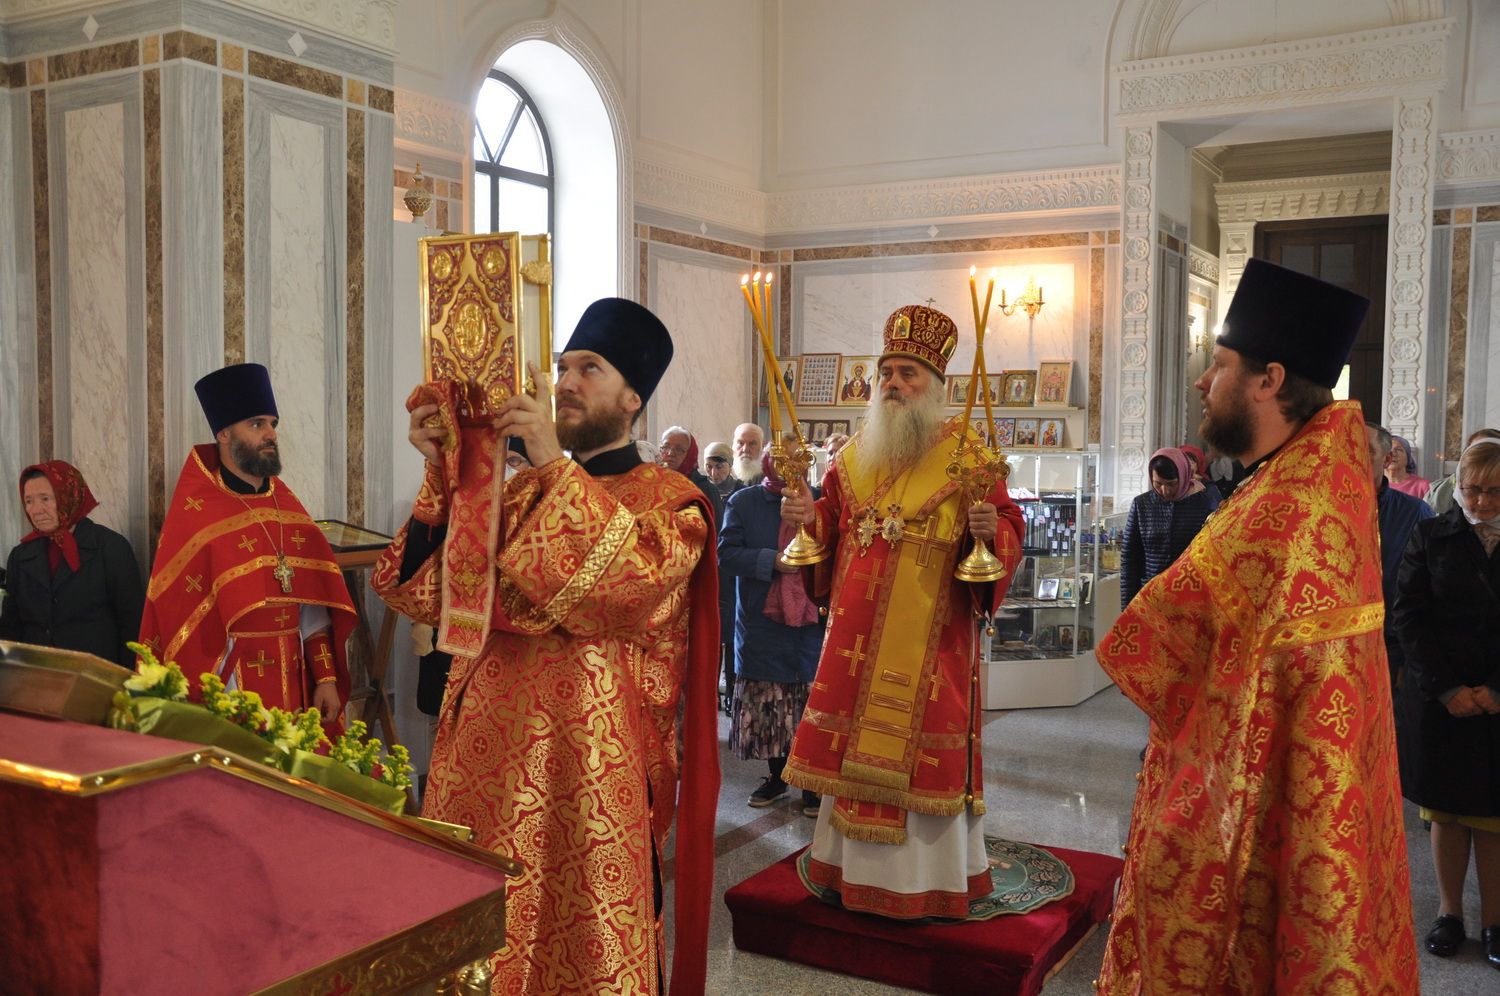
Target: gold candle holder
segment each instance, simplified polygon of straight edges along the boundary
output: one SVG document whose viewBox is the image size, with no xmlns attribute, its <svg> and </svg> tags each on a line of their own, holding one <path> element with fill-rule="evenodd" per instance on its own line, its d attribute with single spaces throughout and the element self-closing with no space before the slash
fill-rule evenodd
<svg viewBox="0 0 1500 996">
<path fill-rule="evenodd" d="M 806 474 L 813 461 L 813 455 L 801 433 L 792 399 L 778 368 L 767 323 L 770 307 L 771 274 L 758 272 L 742 275 L 741 288 L 748 305 L 762 350 L 767 380 L 769 413 L 772 440 L 770 451 L 774 468 L 785 482 L 785 491 L 794 496 L 806 491 Z M 777 558 L 784 566 L 801 567 L 820 563 L 829 557 L 828 548 L 808 531 L 806 524 L 799 524 L 795 535 Z M 789 428 L 784 434 L 781 430 L 778 397 L 786 412 Z"/>
<path fill-rule="evenodd" d="M 994 287 L 994 273 L 990 277 L 983 309 L 979 304 L 975 279 L 975 268 L 971 266 L 969 278 L 976 334 L 976 350 L 958 442 L 952 454 L 953 460 L 947 468 L 948 476 L 959 484 L 966 508 L 987 495 L 999 481 L 1007 479 L 1010 467 L 1004 457 L 978 437 L 971 437 L 971 418 L 977 390 L 982 398 L 991 440 L 993 436 L 994 417 L 988 387 L 986 365 L 983 348 L 989 307 Z M 954 575 L 957 580 L 976 583 L 998 581 L 1008 573 L 1002 562 L 994 555 L 985 541 L 977 540 L 969 554 L 955 567 Z"/>
</svg>

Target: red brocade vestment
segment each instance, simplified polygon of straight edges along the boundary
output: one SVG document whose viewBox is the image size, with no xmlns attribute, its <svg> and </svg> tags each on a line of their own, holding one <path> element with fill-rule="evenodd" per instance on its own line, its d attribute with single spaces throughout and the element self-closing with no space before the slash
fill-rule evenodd
<svg viewBox="0 0 1500 996">
<path fill-rule="evenodd" d="M 814 573 L 814 588 L 819 596 L 830 594 L 828 634 L 783 778 L 796 785 L 837 798 L 832 825 L 850 840 L 897 844 L 905 841 L 907 811 L 946 816 L 984 812 L 975 658 L 977 611 L 992 611 L 1002 599 L 1021 555 L 1022 516 L 1001 480 L 983 500 L 997 505 L 1000 526 L 992 550 L 1006 568 L 1005 578 L 989 586 L 956 581 L 953 568 L 968 550 L 967 518 L 959 486 L 946 476 L 961 419 L 946 423 L 937 442 L 916 465 L 893 478 L 863 457 L 858 437 L 840 451 L 824 480 L 812 530 L 833 554 Z M 901 529 L 893 544 L 881 528 Z"/>
<path fill-rule="evenodd" d="M 1112 993 L 1417 993 L 1418 981 L 1388 673 L 1382 633 L 1383 611 L 1376 503 L 1360 406 L 1339 401 L 1323 409 L 1245 481 L 1211 517 L 1184 554 L 1137 595 L 1099 646 L 1098 659 L 1109 675 L 1151 719 L 1150 739 L 1129 831 L 1127 857 L 1100 980 L 1100 991 Z"/>
<path fill-rule="evenodd" d="M 676 811 L 674 995 L 703 992 L 718 774 L 715 710 L 718 645 L 717 578 L 711 520 L 700 491 L 684 476 L 647 463 L 598 479 L 564 458 L 521 473 L 502 485 L 504 442 L 488 427 L 462 429 L 460 459 L 447 461 L 447 474 L 430 467 L 413 516 L 428 525 L 447 524 L 445 541 L 403 585 L 399 576 L 410 527 L 403 529 L 374 572 L 374 587 L 391 606 L 417 620 L 439 626 L 439 646 L 455 654 L 443 703 L 423 815 L 474 828 L 476 844 L 513 856 L 527 866 L 507 898 L 507 945 L 497 963 L 493 991 L 500 993 L 660 993 L 664 931 L 654 908 L 653 852 L 659 857 Z M 684 698 L 682 759 L 679 773 L 679 705 Z"/>
<path fill-rule="evenodd" d="M 358 618 L 326 537 L 282 480 L 273 477 L 267 492 L 241 495 L 222 483 L 217 448 L 209 443 L 195 447 L 188 456 L 169 504 L 148 586 L 140 637 L 164 661 L 178 662 L 196 694 L 200 674 L 213 671 L 228 683 L 260 695 L 265 706 L 299 710 L 311 707 L 313 687 L 332 678 L 342 703 L 347 703 L 350 690 L 345 650 Z M 303 605 L 328 609 L 333 634 L 312 634 L 304 645 L 299 619 Z M 290 592 L 285 592 L 275 574 L 280 551 L 291 571 Z M 232 638 L 233 646 L 227 661 L 223 658 Z"/>
</svg>

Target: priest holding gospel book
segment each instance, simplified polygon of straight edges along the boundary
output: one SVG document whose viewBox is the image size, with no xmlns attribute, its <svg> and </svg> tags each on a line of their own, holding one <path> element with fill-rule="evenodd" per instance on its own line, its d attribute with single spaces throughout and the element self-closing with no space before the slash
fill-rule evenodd
<svg viewBox="0 0 1500 996">
<path fill-rule="evenodd" d="M 438 628 L 438 648 L 455 654 L 439 721 L 423 816 L 472 827 L 475 842 L 526 864 L 507 901 L 507 946 L 495 961 L 496 992 L 660 992 L 666 974 L 662 924 L 664 843 L 679 810 L 675 857 L 676 920 L 671 993 L 702 993 L 705 981 L 714 820 L 718 783 L 716 696 L 719 628 L 712 514 L 701 491 L 680 475 L 641 461 L 629 431 L 668 366 L 674 348 L 666 328 L 650 311 L 628 300 L 611 298 L 590 304 L 558 362 L 555 419 L 546 381 L 533 366 L 537 395 L 513 393 L 487 418 L 459 420 L 459 383 L 425 383 L 409 399 L 411 442 L 428 462 L 413 514 L 373 572 L 374 589 L 397 611 Z M 533 464 L 506 482 L 499 460 L 506 437 L 520 437 Z"/>
</svg>

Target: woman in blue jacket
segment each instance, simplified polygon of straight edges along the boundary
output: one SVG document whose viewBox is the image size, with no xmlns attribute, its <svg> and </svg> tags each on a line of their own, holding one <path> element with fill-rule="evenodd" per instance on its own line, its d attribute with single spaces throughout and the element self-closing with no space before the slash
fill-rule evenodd
<svg viewBox="0 0 1500 996">
<path fill-rule="evenodd" d="M 745 760 L 767 760 L 770 774 L 750 796 L 750 807 L 770 806 L 789 792 L 781 776 L 796 728 L 806 704 L 809 685 L 815 675 L 824 629 L 817 605 L 808 596 L 799 571 L 778 568 L 777 556 L 790 537 L 791 528 L 782 526 L 780 501 L 783 484 L 767 454 L 762 460 L 766 475 L 759 485 L 738 490 L 728 500 L 718 545 L 721 574 L 732 579 L 736 589 L 734 624 L 735 676 L 729 743 L 735 757 Z M 816 816 L 819 804 L 818 795 L 803 791 L 802 804 L 805 815 Z"/>
</svg>

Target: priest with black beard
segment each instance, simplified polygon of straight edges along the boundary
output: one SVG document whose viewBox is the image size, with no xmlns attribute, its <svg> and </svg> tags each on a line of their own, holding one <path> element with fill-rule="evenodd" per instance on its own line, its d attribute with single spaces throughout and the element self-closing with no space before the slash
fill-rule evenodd
<svg viewBox="0 0 1500 996">
<path fill-rule="evenodd" d="M 279 416 L 267 369 L 257 363 L 231 365 L 204 377 L 194 385 L 215 441 L 195 447 L 186 460 L 168 508 L 148 588 L 139 638 L 162 660 L 179 663 L 197 695 L 201 674 L 214 673 L 228 686 L 258 693 L 265 706 L 296 710 L 317 707 L 330 733 L 340 732 L 338 716 L 350 693 L 345 647 L 356 621 L 352 602 L 325 536 L 280 476 Z"/>
</svg>

